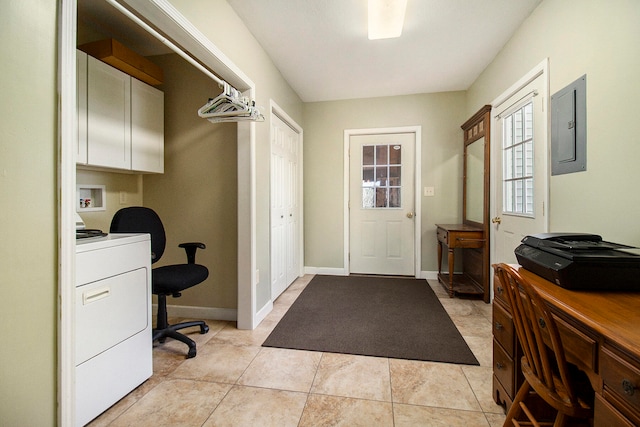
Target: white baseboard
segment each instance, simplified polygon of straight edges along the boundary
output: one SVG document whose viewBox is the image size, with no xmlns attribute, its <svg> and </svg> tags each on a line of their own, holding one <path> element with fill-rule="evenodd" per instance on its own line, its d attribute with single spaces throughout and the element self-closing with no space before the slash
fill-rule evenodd
<svg viewBox="0 0 640 427">
<path fill-rule="evenodd" d="M 254 323 L 253 328 L 255 329 L 273 309 L 273 303 L 270 299 L 256 314 L 254 318 Z"/>
<path fill-rule="evenodd" d="M 306 266 L 305 265 L 304 270 L 304 274 L 315 274 L 328 275 L 343 276 L 347 276 L 348 272 L 343 268 L 316 267 Z"/>
<path fill-rule="evenodd" d="M 168 304 L 167 309 L 169 317 L 180 317 L 194 319 L 223 320 L 226 321 L 237 321 L 237 309 L 206 307 L 189 306 L 169 305 Z M 157 304 L 153 304 L 152 307 L 154 317 L 157 312 Z"/>
<path fill-rule="evenodd" d="M 304 274 L 318 274 L 327 275 L 346 276 L 350 274 L 343 268 L 316 267 L 308 266 L 304 266 Z M 438 271 L 421 271 L 419 274 L 418 279 L 437 280 Z"/>
<path fill-rule="evenodd" d="M 420 276 L 420 278 L 428 280 L 437 280 L 438 271 L 421 271 Z"/>
</svg>

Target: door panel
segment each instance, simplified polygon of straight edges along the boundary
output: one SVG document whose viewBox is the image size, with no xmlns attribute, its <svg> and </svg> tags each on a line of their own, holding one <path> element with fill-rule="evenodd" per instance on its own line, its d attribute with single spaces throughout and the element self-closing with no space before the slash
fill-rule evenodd
<svg viewBox="0 0 640 427">
<path fill-rule="evenodd" d="M 500 164 L 496 169 L 495 208 L 493 219 L 495 246 L 495 262 L 518 263 L 513 252 L 523 238 L 528 235 L 545 232 L 547 228 L 545 205 L 547 197 L 547 123 L 544 105 L 545 97 L 541 95 L 544 77 L 539 76 L 502 103 L 503 107 L 495 127 L 494 159 Z"/>
<path fill-rule="evenodd" d="M 299 152 L 299 135 L 285 123 L 275 115 L 272 115 L 271 144 L 271 280 L 272 301 L 276 299 L 298 276 L 300 268 L 299 249 L 299 164 L 298 160 Z"/>
<path fill-rule="evenodd" d="M 415 202 L 415 133 L 398 133 L 397 134 L 351 135 L 349 143 L 350 159 L 349 176 L 350 208 L 349 212 L 350 230 L 350 253 L 349 272 L 365 274 L 415 275 L 415 224 L 414 220 Z"/>
</svg>

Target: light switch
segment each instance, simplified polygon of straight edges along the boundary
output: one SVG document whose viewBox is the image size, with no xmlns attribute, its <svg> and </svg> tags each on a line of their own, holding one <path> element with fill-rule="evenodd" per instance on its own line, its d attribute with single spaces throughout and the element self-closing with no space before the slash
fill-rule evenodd
<svg viewBox="0 0 640 427">
<path fill-rule="evenodd" d="M 127 196 L 126 198 L 127 194 L 125 191 L 120 191 L 119 194 L 119 200 L 120 204 L 126 204 Z"/>
<path fill-rule="evenodd" d="M 424 196 L 426 197 L 430 196 L 434 196 L 435 194 L 435 192 L 434 187 L 424 187 Z"/>
</svg>

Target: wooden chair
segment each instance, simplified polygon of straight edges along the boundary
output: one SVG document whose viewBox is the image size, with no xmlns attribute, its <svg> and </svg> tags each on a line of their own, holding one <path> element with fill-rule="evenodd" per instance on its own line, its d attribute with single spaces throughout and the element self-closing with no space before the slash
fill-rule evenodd
<svg viewBox="0 0 640 427">
<path fill-rule="evenodd" d="M 566 426 L 569 420 L 584 419 L 588 426 L 593 415 L 593 390 L 588 382 L 580 382 L 566 361 L 563 347 L 557 327 L 548 307 L 531 284 L 512 267 L 505 264 L 498 264 L 493 266 L 503 288 L 510 307 L 517 336 L 524 354 L 521 361 L 521 367 L 524 378 L 524 382 L 518 391 L 511 407 L 507 414 L 504 426 Z M 536 394 L 554 410 L 550 411 L 556 418 L 551 422 L 541 422 L 535 419 L 533 405 L 526 405 L 531 396 Z M 523 413 L 529 421 L 518 421 Z"/>
</svg>

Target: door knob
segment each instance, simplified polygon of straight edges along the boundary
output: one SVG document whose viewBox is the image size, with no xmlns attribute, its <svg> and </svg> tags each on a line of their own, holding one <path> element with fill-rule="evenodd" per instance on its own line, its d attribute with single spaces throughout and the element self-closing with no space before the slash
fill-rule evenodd
<svg viewBox="0 0 640 427">
<path fill-rule="evenodd" d="M 491 222 L 495 224 L 500 224 L 501 222 L 501 218 L 499 217 L 496 217 L 492 218 Z"/>
<path fill-rule="evenodd" d="M 411 218 L 409 219 L 413 218 L 414 214 L 413 212 L 410 212 L 406 214 L 407 218 Z"/>
</svg>

